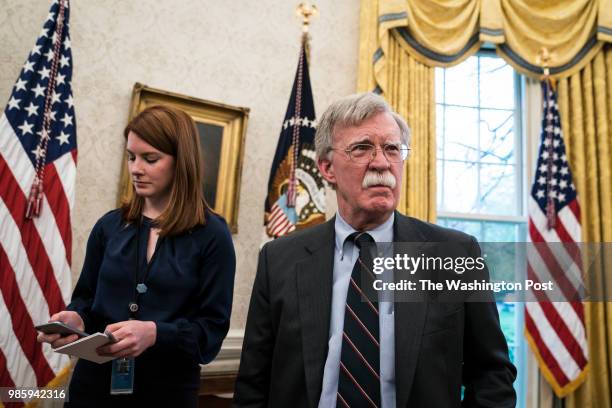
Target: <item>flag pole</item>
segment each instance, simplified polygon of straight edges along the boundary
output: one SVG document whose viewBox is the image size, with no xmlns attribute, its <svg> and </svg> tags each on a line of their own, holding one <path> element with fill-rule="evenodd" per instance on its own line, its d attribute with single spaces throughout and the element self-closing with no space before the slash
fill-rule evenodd
<svg viewBox="0 0 612 408">
<path fill-rule="evenodd" d="M 302 88 L 301 84 L 303 80 L 303 61 L 306 60 L 307 65 L 309 58 L 309 27 L 312 17 L 316 16 L 318 11 L 315 5 L 311 5 L 307 0 L 299 4 L 296 10 L 297 15 L 302 17 L 302 41 L 300 53 L 304 54 L 304 58 L 300 58 L 298 69 L 298 91 L 295 96 L 295 109 L 294 116 L 295 120 L 299 121 L 301 117 L 301 106 L 302 96 L 300 92 Z M 293 153 L 291 160 L 291 169 L 289 179 L 287 194 L 287 207 L 295 208 L 297 192 L 297 184 L 296 171 L 299 155 L 299 122 L 293 129 L 293 139 L 292 143 Z"/>
<path fill-rule="evenodd" d="M 36 151 L 36 157 L 35 176 L 28 197 L 25 215 L 26 219 L 31 219 L 40 215 L 42 200 L 44 193 L 44 176 L 47 152 L 50 135 L 50 114 L 53 103 L 52 99 L 55 93 L 56 78 L 59 70 L 58 66 L 60 61 L 60 51 L 64 27 L 64 20 L 65 10 L 69 0 L 63 0 L 59 2 L 59 13 L 57 19 L 56 29 L 53 35 L 54 42 L 53 43 L 51 69 L 47 88 L 45 94 L 45 100 L 43 112 L 43 123 L 39 142 Z"/>
<path fill-rule="evenodd" d="M 309 32 L 309 28 L 312 18 L 318 15 L 318 8 L 313 3 L 312 5 L 307 1 L 299 3 L 296 9 L 296 14 L 302 18 L 302 44 L 304 47 L 307 60 L 310 60 L 310 46 L 309 42 L 310 38 Z"/>
<path fill-rule="evenodd" d="M 546 122 L 545 135 L 548 142 L 547 147 L 548 156 L 547 163 L 547 171 L 546 175 L 547 179 L 547 186 L 549 186 L 550 179 L 552 178 L 552 174 L 554 147 L 553 142 L 554 136 L 552 119 L 551 92 L 554 92 L 554 85 L 550 77 L 550 71 L 549 66 L 552 56 L 546 47 L 542 47 L 538 54 L 538 58 L 539 62 L 542 66 L 543 74 L 542 80 L 544 83 L 544 93 L 543 97 L 545 103 L 544 112 Z M 546 211 L 548 230 L 556 228 L 556 215 L 554 197 L 547 192 L 547 200 Z"/>
</svg>

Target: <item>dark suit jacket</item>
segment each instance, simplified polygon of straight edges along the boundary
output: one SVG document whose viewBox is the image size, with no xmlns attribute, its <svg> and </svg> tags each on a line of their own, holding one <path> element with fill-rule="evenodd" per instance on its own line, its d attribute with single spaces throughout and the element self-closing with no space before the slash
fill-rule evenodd
<svg viewBox="0 0 612 408">
<path fill-rule="evenodd" d="M 234 407 L 280 407 L 284 408 L 317 407 L 321 393 L 324 368 L 327 355 L 331 307 L 335 229 L 333 220 L 268 243 L 261 251 L 249 309 L 234 402 Z M 515 407 L 516 397 L 512 384 L 516 376 L 516 369 L 509 360 L 506 342 L 500 328 L 497 310 L 494 303 L 459 303 L 452 307 L 447 304 L 424 302 L 395 302 L 395 371 L 397 407 L 481 407 Z M 399 242 L 464 242 L 469 250 L 468 256 L 480 256 L 480 248 L 472 236 L 403 216 L 395 212 L 394 241 Z M 461 398 L 461 385 L 465 386 L 463 404 Z"/>
</svg>

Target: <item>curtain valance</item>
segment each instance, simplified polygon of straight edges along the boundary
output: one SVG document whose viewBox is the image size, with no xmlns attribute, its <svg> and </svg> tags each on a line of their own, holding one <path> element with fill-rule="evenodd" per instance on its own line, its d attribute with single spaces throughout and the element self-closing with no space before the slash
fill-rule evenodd
<svg viewBox="0 0 612 408">
<path fill-rule="evenodd" d="M 390 38 L 394 37 L 411 56 L 428 66 L 450 66 L 459 63 L 477 51 L 485 41 L 494 44 L 499 55 L 520 72 L 537 78 L 542 75 L 541 49 L 545 46 L 550 55 L 549 67 L 552 77 L 566 77 L 576 72 L 589 62 L 606 42 L 612 42 L 612 0 L 563 0 L 559 1 L 541 0 L 379 0 L 377 5 L 378 25 L 377 30 L 378 48 L 373 57 L 374 69 L 377 76 L 384 72 L 385 57 Z"/>
</svg>

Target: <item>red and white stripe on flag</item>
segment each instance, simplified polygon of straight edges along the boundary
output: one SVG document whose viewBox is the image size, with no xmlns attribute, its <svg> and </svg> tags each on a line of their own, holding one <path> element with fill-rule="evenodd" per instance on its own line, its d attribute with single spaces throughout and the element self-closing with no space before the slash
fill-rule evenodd
<svg viewBox="0 0 612 408">
<path fill-rule="evenodd" d="M 28 57 L 13 89 L 8 103 L 0 117 L 0 328 L 0 387 L 44 387 L 58 377 L 69 364 L 67 356 L 56 353 L 49 346 L 37 343 L 35 325 L 48 321 L 51 315 L 64 309 L 71 292 L 71 254 L 72 248 L 71 215 L 75 198 L 76 159 L 77 155 L 76 126 L 71 86 L 72 76 L 72 57 L 68 26 L 69 6 L 67 0 L 54 0 L 37 42 Z M 25 216 L 29 195 L 36 176 L 43 180 L 42 204 L 39 216 L 30 219 Z"/>
<path fill-rule="evenodd" d="M 295 230 L 295 226 L 289 219 L 281 207 L 276 202 L 272 208 L 269 218 L 267 220 L 266 230 L 268 234 L 268 236 L 276 238 L 287 234 Z"/>
<path fill-rule="evenodd" d="M 534 181 L 528 203 L 529 223 L 529 236 L 532 243 L 527 252 L 527 269 L 528 279 L 544 282 L 552 281 L 563 301 L 552 301 L 540 291 L 536 296 L 538 302 L 525 302 L 525 335 L 538 361 L 541 371 L 559 398 L 572 392 L 585 380 L 588 366 L 588 348 L 582 299 L 584 291 L 581 255 L 579 245 L 581 238 L 580 209 L 562 136 L 556 94 L 548 82 L 542 82 L 544 101 L 543 107 L 542 134 Z"/>
</svg>

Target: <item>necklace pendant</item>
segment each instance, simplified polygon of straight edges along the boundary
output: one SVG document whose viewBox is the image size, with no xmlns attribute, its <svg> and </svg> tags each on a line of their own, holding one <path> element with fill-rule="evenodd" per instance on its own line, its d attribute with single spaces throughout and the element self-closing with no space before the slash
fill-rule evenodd
<svg viewBox="0 0 612 408">
<path fill-rule="evenodd" d="M 139 283 L 136 287 L 136 289 L 139 294 L 142 294 L 146 293 L 148 288 L 147 287 L 144 283 Z"/>
</svg>

